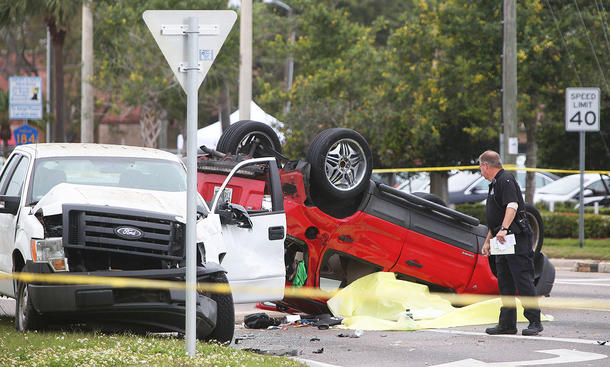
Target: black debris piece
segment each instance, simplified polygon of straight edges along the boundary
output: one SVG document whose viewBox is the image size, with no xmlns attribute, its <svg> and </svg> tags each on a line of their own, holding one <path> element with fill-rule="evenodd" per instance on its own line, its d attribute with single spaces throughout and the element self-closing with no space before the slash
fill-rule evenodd
<svg viewBox="0 0 610 367">
<path fill-rule="evenodd" d="M 280 325 L 281 321 L 272 318 L 264 312 L 257 313 L 246 315 L 244 318 L 244 324 L 247 328 L 258 329 L 265 329 L 271 326 L 275 326 Z"/>
<path fill-rule="evenodd" d="M 320 339 L 316 337 L 312 338 L 311 337 L 310 342 L 320 341 Z"/>
<path fill-rule="evenodd" d="M 598 341 L 596 342 L 600 345 L 604 345 L 608 342 L 606 341 Z"/>
<path fill-rule="evenodd" d="M 319 354 L 323 353 L 324 349 L 325 348 L 319 348 L 321 349 L 314 350 L 313 353 L 318 354 Z"/>
<path fill-rule="evenodd" d="M 301 352 L 300 352 L 296 349 L 282 349 L 270 350 L 266 350 L 255 348 L 244 348 L 243 351 L 246 351 L 255 353 L 263 355 L 284 356 L 297 356 L 301 354 L 303 353 Z"/>
</svg>

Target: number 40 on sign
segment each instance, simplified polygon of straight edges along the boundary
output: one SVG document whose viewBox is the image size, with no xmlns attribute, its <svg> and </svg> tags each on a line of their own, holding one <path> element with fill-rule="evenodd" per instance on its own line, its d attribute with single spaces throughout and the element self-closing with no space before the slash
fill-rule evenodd
<svg viewBox="0 0 610 367">
<path fill-rule="evenodd" d="M 566 112 L 565 121 L 566 131 L 600 131 L 600 88 L 566 88 Z"/>
</svg>

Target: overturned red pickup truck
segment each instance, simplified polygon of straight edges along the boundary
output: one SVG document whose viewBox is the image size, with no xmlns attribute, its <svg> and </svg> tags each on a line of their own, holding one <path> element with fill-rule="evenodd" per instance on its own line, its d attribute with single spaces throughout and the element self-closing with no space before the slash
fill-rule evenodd
<svg viewBox="0 0 610 367">
<path fill-rule="evenodd" d="M 286 238 L 284 244 L 284 260 L 286 268 L 286 287 L 306 286 L 329 290 L 344 287 L 360 277 L 379 271 L 394 272 L 398 278 L 428 285 L 432 291 L 485 294 L 498 294 L 498 289 L 492 261 L 482 255 L 481 251 L 488 229 L 475 218 L 446 207 L 440 198 L 430 194 L 409 194 L 370 180 L 372 165 L 371 151 L 365 139 L 354 130 L 339 128 L 324 130 L 310 144 L 306 160 L 291 161 L 282 156 L 280 142 L 275 132 L 267 124 L 251 121 L 240 121 L 230 126 L 221 137 L 215 151 L 202 147 L 207 153 L 200 158 L 198 186 L 205 200 L 211 200 L 214 193 L 209 187 L 220 187 L 224 178 L 220 168 L 245 157 L 276 156 L 280 170 L 262 170 L 257 174 L 245 173 L 229 182 L 230 202 L 243 206 L 247 215 L 258 215 L 265 212 L 265 198 L 270 198 L 272 174 L 278 174 L 284 198 L 283 208 L 286 214 Z M 528 204 L 527 213 L 534 232 L 536 286 L 539 295 L 549 295 L 555 279 L 555 269 L 542 252 L 543 225 L 539 212 Z M 301 299 L 286 298 L 276 301 L 278 308 L 292 308 L 309 313 L 328 312 L 324 299 Z"/>
</svg>

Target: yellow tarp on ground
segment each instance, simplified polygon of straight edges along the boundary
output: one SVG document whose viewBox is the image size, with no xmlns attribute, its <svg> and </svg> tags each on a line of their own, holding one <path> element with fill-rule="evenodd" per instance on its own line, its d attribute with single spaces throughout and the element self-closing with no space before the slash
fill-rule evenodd
<svg viewBox="0 0 610 367">
<path fill-rule="evenodd" d="M 333 315 L 343 317 L 343 325 L 350 329 L 371 330 L 414 330 L 432 328 L 443 328 L 472 325 L 497 324 L 501 305 L 500 298 L 493 299 L 459 308 L 453 307 L 450 302 L 439 296 L 429 294 L 428 286 L 395 279 L 395 274 L 388 272 L 378 272 L 356 280 L 329 300 L 327 304 Z M 527 322 L 523 315 L 523 308 L 517 300 L 518 322 Z M 412 314 L 413 318 L 407 315 L 406 309 Z M 549 320 L 543 316 L 543 320 Z"/>
</svg>

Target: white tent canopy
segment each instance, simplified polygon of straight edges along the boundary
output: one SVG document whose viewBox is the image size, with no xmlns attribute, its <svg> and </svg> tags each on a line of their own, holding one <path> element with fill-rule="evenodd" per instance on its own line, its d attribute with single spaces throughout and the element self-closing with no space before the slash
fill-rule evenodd
<svg viewBox="0 0 610 367">
<path fill-rule="evenodd" d="M 218 121 L 198 130 L 197 136 L 198 148 L 203 145 L 214 150 L 222 133 L 221 122 Z M 271 126 L 276 132 L 280 138 L 280 141 L 284 141 L 283 136 L 278 130 L 278 128 L 284 125 L 274 117 L 268 114 L 264 111 L 253 101 L 251 101 L 250 111 L 250 120 L 261 122 Z M 232 124 L 239 121 L 239 110 L 237 110 L 230 115 L 230 123 Z"/>
</svg>

